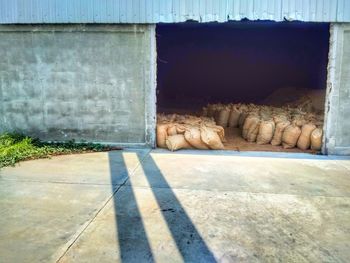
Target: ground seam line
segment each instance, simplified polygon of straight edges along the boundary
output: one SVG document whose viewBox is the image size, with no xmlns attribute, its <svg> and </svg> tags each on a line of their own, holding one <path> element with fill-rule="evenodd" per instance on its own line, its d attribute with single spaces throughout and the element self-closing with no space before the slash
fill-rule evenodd
<svg viewBox="0 0 350 263">
<path fill-rule="evenodd" d="M 350 169 L 340 162 L 336 162 L 338 161 L 335 162 L 344 168 L 348 171 L 350 171 Z"/>
<path fill-rule="evenodd" d="M 338 263 L 339 259 L 334 254 L 330 253 L 327 249 L 320 245 L 320 244 L 317 240 L 317 238 L 314 238 L 313 235 L 306 230 L 304 230 L 300 227 L 297 228 L 299 229 L 295 229 L 298 231 L 298 234 L 304 234 L 308 238 L 310 242 L 318 247 L 323 252 L 329 253 L 333 260 L 335 260 L 336 259 Z M 295 225 L 295 221 L 291 220 L 289 216 L 285 214 L 282 214 L 281 218 L 288 222 L 292 225 Z M 266 210 L 273 218 L 274 214 L 268 206 L 262 205 L 262 208 Z M 306 257 L 301 253 L 302 252 L 297 251 L 295 252 L 297 253 L 304 258 Z M 285 232 L 285 229 L 281 228 L 278 229 Z"/>
<path fill-rule="evenodd" d="M 119 185 L 117 189 L 113 191 L 112 195 L 106 200 L 102 206 L 95 214 L 91 219 L 86 222 L 80 231 L 77 231 L 79 234 L 76 235 L 71 242 L 69 241 L 66 243 L 70 243 L 67 247 L 63 253 L 55 262 L 59 262 L 66 254 L 68 251 L 80 237 L 89 226 L 100 213 L 106 206 L 108 203 L 113 197 L 121 187 L 123 185 Z"/>
<path fill-rule="evenodd" d="M 49 184 L 61 184 L 74 185 L 99 186 L 109 186 L 113 184 L 107 183 L 89 183 L 69 182 L 51 181 L 46 181 L 46 182 L 38 180 L 28 180 L 5 178 L 0 178 L 0 180 L 8 182 L 13 182 L 26 183 L 30 183 Z M 118 185 L 120 184 L 115 184 Z"/>
<path fill-rule="evenodd" d="M 181 190 L 192 191 L 201 191 L 215 193 L 226 193 L 224 192 L 230 193 L 245 194 L 266 195 L 274 195 L 272 196 L 279 195 L 285 196 L 300 197 L 307 197 L 314 198 L 312 197 L 318 198 L 316 197 L 333 198 L 340 198 L 349 199 L 350 197 L 350 196 L 338 196 L 328 195 L 330 196 L 324 195 L 306 195 L 298 194 L 280 193 L 276 193 L 247 191 L 239 191 L 227 189 L 228 190 L 218 190 L 202 189 L 186 188 L 176 187 L 156 186 L 149 187 L 147 186 L 132 186 L 128 185 L 124 187 L 127 187 L 139 189 L 151 189 L 149 188 L 156 189 L 169 189 L 178 190 L 183 191 Z"/>
<path fill-rule="evenodd" d="M 146 158 L 150 153 L 152 151 L 148 151 L 145 155 L 130 173 L 128 177 L 126 178 L 122 184 L 118 185 L 117 186 L 117 187 L 113 192 L 110 197 L 106 200 L 102 206 L 95 214 L 90 220 L 89 219 L 82 228 L 81 231 L 77 231 L 79 234 L 76 235 L 71 242 L 68 241 L 67 243 L 70 243 L 62 254 L 55 262 L 57 263 L 66 255 L 69 250 L 80 237 L 95 219 L 100 213 L 107 205 L 108 203 L 122 187 L 126 184 L 129 179 L 129 177 L 133 175 L 138 168 L 139 168 L 141 164 Z"/>
</svg>

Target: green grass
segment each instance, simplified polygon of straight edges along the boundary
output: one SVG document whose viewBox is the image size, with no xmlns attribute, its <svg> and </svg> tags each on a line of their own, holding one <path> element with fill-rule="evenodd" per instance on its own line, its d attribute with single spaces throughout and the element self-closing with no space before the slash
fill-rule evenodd
<svg viewBox="0 0 350 263">
<path fill-rule="evenodd" d="M 35 159 L 42 158 L 48 158 L 57 155 L 78 153 L 93 152 L 106 151 L 118 149 L 112 147 L 99 144 L 87 143 L 77 143 L 73 141 L 66 142 L 60 143 L 48 143 L 19 134 L 6 133 L 4 134 L 0 134 L 0 168 L 7 166 L 12 166 L 19 161 Z"/>
</svg>

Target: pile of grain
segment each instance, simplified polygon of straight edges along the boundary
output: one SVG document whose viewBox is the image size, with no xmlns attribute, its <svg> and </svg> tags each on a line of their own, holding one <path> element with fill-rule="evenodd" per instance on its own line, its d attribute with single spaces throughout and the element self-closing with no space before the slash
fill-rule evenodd
<svg viewBox="0 0 350 263">
<path fill-rule="evenodd" d="M 282 145 L 285 149 L 297 147 L 303 150 L 311 149 L 317 151 L 321 150 L 322 142 L 323 115 L 318 112 L 314 112 L 310 109 L 305 112 L 307 102 L 300 105 L 281 107 L 276 107 L 263 105 L 247 104 L 209 104 L 203 108 L 203 116 L 215 119 L 216 124 L 225 128 L 227 127 L 240 128 L 242 136 L 247 142 L 254 142 L 258 144 L 263 144 Z"/>
<path fill-rule="evenodd" d="M 300 108 L 308 112 L 315 112 L 320 113 L 324 112 L 325 102 L 325 89 L 303 89 L 292 87 L 286 87 L 288 88 L 283 88 L 276 90 L 266 98 L 262 102 L 262 104 L 280 107 L 287 105 Z"/>
<path fill-rule="evenodd" d="M 167 148 L 172 151 L 189 148 L 202 149 L 224 149 L 223 143 L 224 139 L 224 128 L 216 125 L 213 118 L 205 117 L 198 117 L 190 115 L 186 115 L 170 114 L 172 115 L 157 114 L 157 146 L 163 148 Z"/>
</svg>

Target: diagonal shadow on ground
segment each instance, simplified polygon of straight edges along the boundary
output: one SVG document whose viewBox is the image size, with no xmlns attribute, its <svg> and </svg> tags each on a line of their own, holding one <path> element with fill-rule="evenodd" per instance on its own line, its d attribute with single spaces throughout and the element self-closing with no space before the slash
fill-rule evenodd
<svg viewBox="0 0 350 263">
<path fill-rule="evenodd" d="M 145 159 L 139 152 L 135 151 L 141 167 L 148 181 L 162 215 L 166 223 L 179 252 L 184 262 L 216 262 L 215 258 L 182 205 L 169 185 L 152 157 L 149 154 Z M 137 203 L 134 191 L 132 184 L 129 190 L 131 193 L 128 199 L 121 198 L 128 203 L 118 203 L 121 199 L 117 198 L 118 194 L 114 194 L 113 198 L 115 213 L 115 219 L 117 230 L 117 237 L 119 245 L 120 257 L 120 262 L 154 262 L 154 256 L 146 232 L 144 222 Z M 127 168 L 125 161 L 121 162 L 114 158 L 123 158 L 122 154 L 120 155 L 109 155 L 110 168 L 112 187 L 115 187 L 115 175 L 129 174 Z M 159 189 L 154 186 L 160 183 L 167 187 Z M 127 180 L 125 180 L 121 187 L 125 184 Z M 119 163 L 119 165 L 114 164 Z"/>
<path fill-rule="evenodd" d="M 145 230 L 143 222 L 132 187 L 131 186 L 127 209 L 125 208 L 125 204 L 118 203 L 117 194 L 118 189 L 114 194 L 113 198 L 115 215 L 115 219 L 117 231 L 117 239 L 119 244 L 120 262 L 142 262 L 154 262 L 153 256 Z M 129 173 L 121 151 L 120 154 L 109 154 L 109 161 L 112 191 L 115 187 L 117 175 L 125 175 L 129 176 Z M 126 183 L 127 179 L 126 179 L 122 185 Z M 139 161 L 143 161 L 141 157 Z M 124 209 L 121 209 L 122 206 Z"/>
<path fill-rule="evenodd" d="M 142 163 L 140 155 L 139 158 L 141 166 L 155 197 L 162 214 L 166 222 L 178 249 L 182 257 L 185 262 L 216 262 L 215 258 L 188 215 L 160 170 L 150 154 Z M 161 184 L 167 187 L 158 190 L 155 186 Z"/>
</svg>

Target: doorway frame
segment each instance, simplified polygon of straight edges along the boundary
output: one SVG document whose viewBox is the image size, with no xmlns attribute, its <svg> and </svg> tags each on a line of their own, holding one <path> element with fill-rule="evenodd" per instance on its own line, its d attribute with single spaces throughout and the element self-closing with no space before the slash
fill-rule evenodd
<svg viewBox="0 0 350 263">
<path fill-rule="evenodd" d="M 340 119 L 341 113 L 344 109 L 350 107 L 350 85 L 346 86 L 347 81 L 342 78 L 350 77 L 350 76 L 344 76 L 343 68 L 350 67 L 344 59 L 345 50 L 349 51 L 350 47 L 344 37 L 345 33 L 350 35 L 350 23 L 331 23 L 330 26 L 329 53 L 327 71 L 327 85 L 325 103 L 325 111 L 323 131 L 323 142 L 322 153 L 326 155 L 350 155 L 350 146 L 344 145 L 341 144 L 341 138 L 344 134 L 339 134 L 339 126 L 344 125 L 345 119 Z M 348 97 L 343 96 L 344 92 Z M 344 104 L 344 99 L 347 100 Z"/>
<path fill-rule="evenodd" d="M 341 105 L 339 100 L 340 90 L 345 88 L 342 81 L 341 71 L 343 62 L 344 48 L 350 48 L 344 42 L 344 34 L 348 31 L 350 35 L 350 23 L 330 23 L 330 30 L 327 72 L 325 104 L 322 145 L 321 153 L 325 155 L 350 155 L 350 146 L 345 146 L 337 144 L 339 140 L 339 135 L 336 134 L 337 126 L 342 124 L 344 120 L 338 120 L 339 113 L 345 105 Z M 146 103 L 148 110 L 146 113 L 146 125 L 147 135 L 146 142 L 154 148 L 156 148 L 156 129 L 157 107 L 157 97 L 156 93 L 157 87 L 157 43 L 156 30 L 157 24 L 153 24 L 151 30 L 151 74 L 152 87 Z"/>
</svg>

